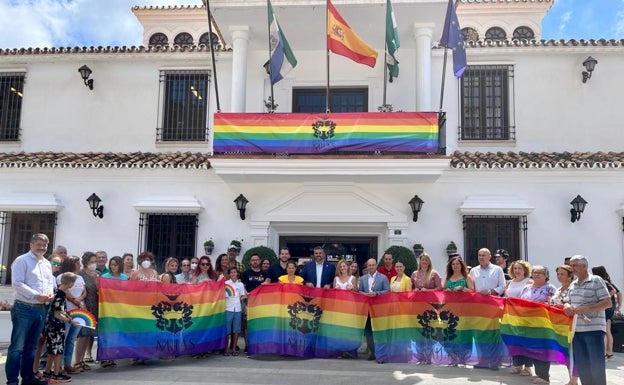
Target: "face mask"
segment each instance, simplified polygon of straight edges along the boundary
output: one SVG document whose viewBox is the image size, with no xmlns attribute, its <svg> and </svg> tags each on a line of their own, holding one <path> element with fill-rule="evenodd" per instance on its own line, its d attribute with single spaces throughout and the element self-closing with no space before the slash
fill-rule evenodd
<svg viewBox="0 0 624 385">
<path fill-rule="evenodd" d="M 146 269 L 150 267 L 151 265 L 151 261 L 147 260 L 144 260 L 141 264 L 142 267 Z"/>
<path fill-rule="evenodd" d="M 95 271 L 97 266 L 96 263 L 91 263 L 93 264 L 89 264 L 87 267 L 89 270 L 94 271 Z"/>
<path fill-rule="evenodd" d="M 191 263 L 190 268 L 191 266 L 191 269 L 195 270 L 197 268 L 198 264 L 196 263 Z"/>
</svg>

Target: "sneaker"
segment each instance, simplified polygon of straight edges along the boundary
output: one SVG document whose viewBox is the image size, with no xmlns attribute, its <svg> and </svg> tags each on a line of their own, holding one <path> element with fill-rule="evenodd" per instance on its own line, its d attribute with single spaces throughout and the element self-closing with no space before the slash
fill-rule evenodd
<svg viewBox="0 0 624 385">
<path fill-rule="evenodd" d="M 55 374 L 51 376 L 50 381 L 52 383 L 67 383 L 71 381 L 72 380 L 70 376 L 59 374 L 60 375 L 56 375 Z"/>
<path fill-rule="evenodd" d="M 22 382 L 22 385 L 48 385 L 48 381 L 37 379 L 39 378 L 34 378 L 34 379 L 28 382 Z"/>
</svg>

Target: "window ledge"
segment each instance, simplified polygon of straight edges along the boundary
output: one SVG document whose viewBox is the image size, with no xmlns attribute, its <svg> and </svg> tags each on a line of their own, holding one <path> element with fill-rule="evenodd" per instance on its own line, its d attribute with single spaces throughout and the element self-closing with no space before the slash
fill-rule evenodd
<svg viewBox="0 0 624 385">
<path fill-rule="evenodd" d="M 199 149 L 206 150 L 209 146 L 210 142 L 208 141 L 162 141 L 158 142 L 155 142 L 156 148 L 178 148 L 182 147 L 186 150 L 194 149 Z"/>
<path fill-rule="evenodd" d="M 496 146 L 515 147 L 517 143 L 515 139 L 510 140 L 458 140 L 458 146 L 473 147 Z"/>
</svg>

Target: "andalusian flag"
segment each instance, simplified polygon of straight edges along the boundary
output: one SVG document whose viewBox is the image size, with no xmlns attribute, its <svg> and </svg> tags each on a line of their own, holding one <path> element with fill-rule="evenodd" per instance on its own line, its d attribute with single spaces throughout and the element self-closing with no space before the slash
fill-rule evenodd
<svg viewBox="0 0 624 385">
<path fill-rule="evenodd" d="M 267 0 L 268 11 L 269 29 L 270 45 L 271 49 L 270 54 L 270 68 L 271 84 L 274 84 L 281 80 L 297 65 L 297 61 L 279 24 L 273 12 L 273 9 L 270 0 Z"/>
<path fill-rule="evenodd" d="M 513 298 L 508 298 L 505 304 L 505 314 L 502 320 L 501 331 L 503 339 L 511 355 L 521 355 L 541 360 L 562 363 L 566 363 L 571 337 L 572 318 L 563 313 L 563 309 L 536 302 Z"/>
<path fill-rule="evenodd" d="M 330 0 L 327 3 L 327 48 L 336 54 L 344 56 L 358 63 L 364 64 L 375 68 L 376 60 L 379 53 L 362 40 L 351 28 L 334 7 Z"/>
<path fill-rule="evenodd" d="M 398 30 L 395 15 L 393 11 L 392 5 L 390 0 L 387 0 L 386 19 L 386 44 L 387 50 L 386 59 L 386 63 L 389 73 L 389 82 L 392 82 L 394 78 L 398 77 L 399 71 L 398 61 L 395 56 L 395 53 L 400 46 Z"/>
<path fill-rule="evenodd" d="M 248 354 L 274 354 L 313 358 L 334 358 L 346 352 L 355 352 L 361 344 L 368 311 L 368 297 L 352 291 L 342 290 L 329 290 L 312 288 L 302 285 L 278 283 L 260 286 L 250 293 L 248 301 Z"/>
<path fill-rule="evenodd" d="M 226 348 L 225 307 L 225 297 L 224 282 L 204 282 L 200 284 L 165 284 L 160 282 L 128 281 L 100 278 L 98 282 L 99 288 L 98 360 L 108 360 L 124 358 L 135 358 L 146 359 L 203 353 Z"/>
</svg>

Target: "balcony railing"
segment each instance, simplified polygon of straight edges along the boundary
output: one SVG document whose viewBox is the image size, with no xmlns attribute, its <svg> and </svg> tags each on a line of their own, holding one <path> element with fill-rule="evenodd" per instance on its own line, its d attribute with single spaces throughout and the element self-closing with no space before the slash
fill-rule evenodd
<svg viewBox="0 0 624 385">
<path fill-rule="evenodd" d="M 426 112 L 376 112 L 372 113 L 331 113 L 327 114 L 299 113 L 282 114 L 272 113 L 214 113 L 214 141 L 213 150 L 215 154 L 265 154 L 288 155 L 302 154 L 306 155 L 339 154 L 444 154 L 444 113 Z"/>
</svg>

